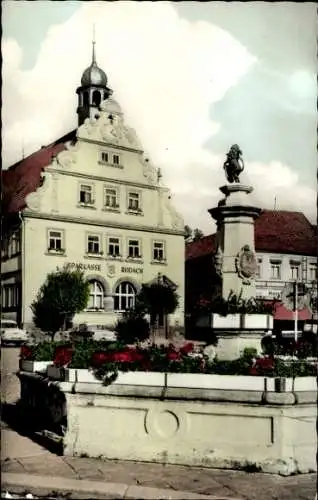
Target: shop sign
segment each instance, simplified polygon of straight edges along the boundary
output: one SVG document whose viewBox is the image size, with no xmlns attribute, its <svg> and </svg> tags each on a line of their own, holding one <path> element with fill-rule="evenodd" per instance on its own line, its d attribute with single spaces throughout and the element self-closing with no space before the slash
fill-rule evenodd
<svg viewBox="0 0 318 500">
<path fill-rule="evenodd" d="M 72 269 L 73 268 L 75 268 L 79 270 L 83 270 L 96 271 L 100 272 L 101 270 L 101 265 L 99 264 L 86 264 L 78 263 L 70 262 L 72 263 L 68 263 L 68 267 Z"/>
<path fill-rule="evenodd" d="M 134 273 L 139 274 L 143 273 L 143 269 L 142 268 L 130 267 L 124 267 L 124 265 L 121 269 L 121 272 L 124 273 Z"/>
</svg>

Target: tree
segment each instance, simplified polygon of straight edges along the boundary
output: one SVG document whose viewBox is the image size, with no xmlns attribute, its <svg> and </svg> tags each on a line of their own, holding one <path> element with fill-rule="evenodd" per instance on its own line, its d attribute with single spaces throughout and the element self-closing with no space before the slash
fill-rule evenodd
<svg viewBox="0 0 318 500">
<path fill-rule="evenodd" d="M 145 314 L 150 314 L 150 316 L 157 319 L 162 313 L 165 321 L 165 332 L 167 335 L 167 327 L 166 316 L 173 313 L 178 306 L 179 302 L 178 295 L 172 287 L 162 283 L 153 283 L 149 285 L 143 285 L 141 290 L 137 297 L 136 304 L 136 309 L 141 311 Z"/>
<path fill-rule="evenodd" d="M 200 229 L 196 228 L 195 230 L 194 228 L 193 235 L 193 241 L 196 241 L 202 239 L 204 236 L 204 234 Z"/>
<path fill-rule="evenodd" d="M 198 228 L 195 228 L 193 231 L 190 226 L 186 225 L 184 226 L 184 230 L 185 240 L 188 241 L 196 241 L 204 237 L 204 233 Z"/>
<path fill-rule="evenodd" d="M 186 240 L 190 240 L 192 237 L 192 232 L 193 232 L 191 228 L 187 225 L 185 225 L 184 228 L 185 238 Z"/>
<path fill-rule="evenodd" d="M 40 289 L 36 300 L 32 303 L 31 307 L 33 314 L 33 318 L 35 325 L 43 331 L 49 334 L 53 341 L 56 332 L 66 325 L 66 323 L 72 321 L 75 314 L 81 312 L 87 305 L 89 297 L 89 283 L 84 277 L 83 271 L 75 270 L 71 270 L 66 266 L 61 270 L 48 274 L 46 280 Z"/>
</svg>

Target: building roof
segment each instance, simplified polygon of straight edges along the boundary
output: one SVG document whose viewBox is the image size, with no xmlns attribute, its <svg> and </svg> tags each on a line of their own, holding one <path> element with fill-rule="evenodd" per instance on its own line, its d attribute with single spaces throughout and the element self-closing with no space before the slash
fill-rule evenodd
<svg viewBox="0 0 318 500">
<path fill-rule="evenodd" d="M 1 171 L 2 179 L 2 214 L 12 214 L 20 211 L 24 209 L 26 205 L 25 200 L 27 195 L 36 190 L 41 184 L 41 173 L 51 162 L 53 157 L 66 148 L 65 143 L 69 141 L 75 141 L 76 137 L 76 129 L 47 146 L 44 146 L 37 151 L 13 165 L 7 170 Z"/>
<path fill-rule="evenodd" d="M 310 224 L 305 215 L 299 212 L 284 211 L 264 210 L 255 222 L 255 248 L 257 252 L 281 253 L 318 256 L 318 242 L 317 227 Z M 216 249 L 215 234 L 212 234 L 197 241 L 186 244 L 186 260 L 190 260 L 196 258 L 215 253 Z"/>
</svg>

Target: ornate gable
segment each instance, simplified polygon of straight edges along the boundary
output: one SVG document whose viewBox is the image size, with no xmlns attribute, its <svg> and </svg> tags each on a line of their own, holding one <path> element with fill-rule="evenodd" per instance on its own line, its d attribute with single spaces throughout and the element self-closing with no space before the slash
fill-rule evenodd
<svg viewBox="0 0 318 500">
<path fill-rule="evenodd" d="M 82 139 L 91 141 L 102 142 L 109 145 L 115 146 L 119 146 L 140 152 L 143 152 L 141 143 L 134 129 L 128 127 L 125 123 L 122 111 L 118 103 L 114 99 L 110 98 L 101 103 L 100 110 L 96 115 L 95 118 L 87 118 L 84 123 L 78 128 L 77 135 L 78 139 Z"/>
</svg>

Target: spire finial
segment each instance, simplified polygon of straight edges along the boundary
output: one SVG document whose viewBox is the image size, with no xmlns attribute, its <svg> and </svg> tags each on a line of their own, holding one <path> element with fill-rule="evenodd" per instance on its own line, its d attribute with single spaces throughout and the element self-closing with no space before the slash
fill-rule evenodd
<svg viewBox="0 0 318 500">
<path fill-rule="evenodd" d="M 95 46 L 96 43 L 95 38 L 95 22 L 93 25 L 93 31 L 92 48 L 92 63 L 96 63 Z"/>
</svg>

